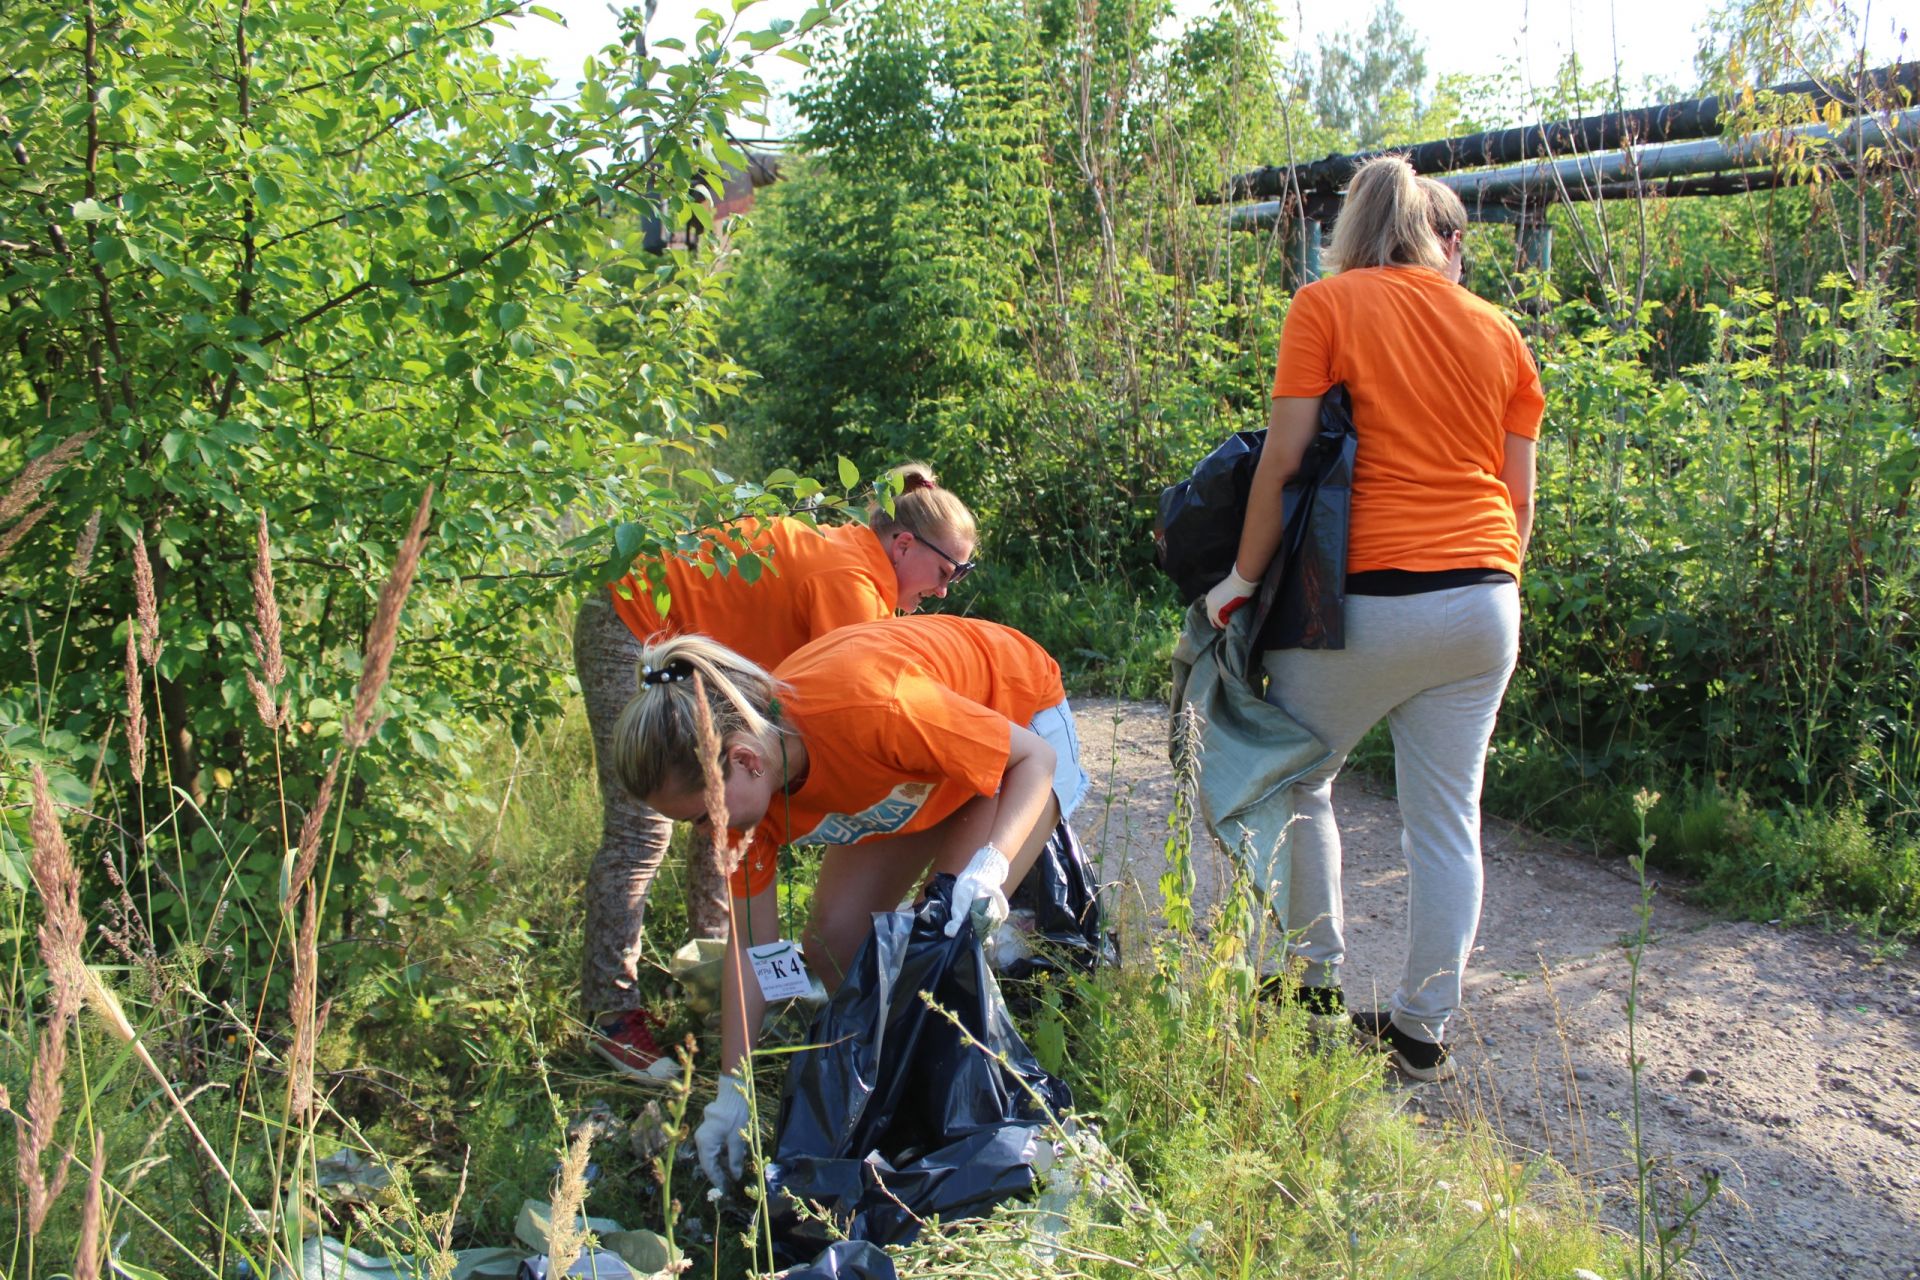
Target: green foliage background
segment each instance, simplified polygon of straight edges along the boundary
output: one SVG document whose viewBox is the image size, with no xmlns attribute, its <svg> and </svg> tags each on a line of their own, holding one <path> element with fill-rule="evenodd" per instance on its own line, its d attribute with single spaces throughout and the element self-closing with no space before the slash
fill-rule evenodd
<svg viewBox="0 0 1920 1280">
<path fill-rule="evenodd" d="M 349 1148 L 383 1154 L 403 1177 L 383 1203 L 324 1221 L 412 1251 L 460 1240 L 498 1241 L 523 1197 L 543 1195 L 566 1112 L 607 1083 L 586 1072 L 574 1007 L 578 874 L 598 833 L 591 771 L 561 642 L 572 596 L 734 514 L 836 505 L 816 481 L 925 457 L 982 515 L 987 565 L 949 605 L 1021 625 L 1062 658 L 1075 689 L 1158 696 L 1179 608 L 1150 562 L 1155 497 L 1230 429 L 1258 426 L 1294 274 L 1284 237 L 1228 233 L 1202 197 L 1258 164 L 1619 106 L 1620 87 L 1571 65 L 1531 99 L 1510 82 L 1406 76 L 1419 50 L 1383 11 L 1384 60 L 1350 39 L 1297 51 L 1273 5 L 1234 0 L 1182 21 L 1170 1 L 870 0 L 811 43 L 803 142 L 748 220 L 712 230 L 706 205 L 764 91 L 747 55 L 782 52 L 826 15 L 755 29 L 750 10 L 708 15 L 688 49 L 645 48 L 637 14 L 572 89 L 492 51 L 510 3 L 95 0 L 67 7 L 0 3 L 0 477 L 77 449 L 0 531 L 0 1009 L 0 1084 L 17 1116 L 48 1024 L 26 815 L 31 770 L 48 772 L 103 935 L 92 955 L 250 1200 L 297 1237 L 318 1156 Z M 1765 918 L 1836 913 L 1898 940 L 1920 923 L 1920 702 L 1913 500 L 1920 473 L 1913 167 L 1849 179 L 1782 152 L 1804 184 L 1750 197 L 1556 210 L 1552 271 L 1520 273 L 1508 231 L 1475 230 L 1472 287 L 1514 309 L 1550 393 L 1524 650 L 1488 775 L 1491 806 L 1629 847 L 1636 786 L 1665 793 L 1647 826 L 1722 902 Z M 1255 1008 L 1232 920 L 1200 940 L 1186 918 L 1141 967 L 1041 1005 L 1037 1044 L 1094 1046 L 1075 1079 L 1161 1218 L 1128 1211 L 1113 1270 L 1150 1251 L 1251 1275 L 1346 1244 L 1350 1270 L 1470 1257 L 1469 1272 L 1556 1275 L 1606 1257 L 1581 1215 L 1471 1220 L 1429 1189 L 1440 1163 L 1514 1200 L 1554 1172 L 1472 1144 L 1435 1158 L 1368 1093 L 1365 1061 L 1303 1051 L 1303 1027 Z M 219 1275 L 268 1251 L 121 1043 L 90 1016 L 79 1025 L 62 1144 L 101 1135 L 135 1266 Z M 288 852 L 340 741 L 378 588 L 427 486 L 435 515 L 376 732 L 330 817 L 340 857 L 321 911 L 324 1113 L 302 1128 L 277 1109 L 294 1029 Z M 1643 99 L 1792 78 L 1836 51 L 1803 0 L 1753 0 L 1718 14 L 1696 87 L 1649 86 Z M 252 707 L 254 536 L 264 518 L 283 618 L 290 725 L 271 733 Z M 154 553 L 162 655 L 135 674 L 153 729 L 150 767 L 136 775 L 126 752 L 134 539 Z M 666 1169 L 619 1157 L 588 1207 L 676 1229 L 687 1218 Z M 71 1190 L 43 1236 L 15 1231 L 30 1276 L 64 1264 L 80 1228 Z M 1316 1174 L 1282 1207 L 1267 1153 L 1196 1158 L 1281 1133 Z M 998 1224 L 928 1266 L 1026 1266 Z M 651 222 L 710 231 L 719 252 L 641 252 Z M 1807 118 L 1804 100 L 1741 99 L 1737 131 Z M 679 939 L 672 883 L 651 905 L 650 962 Z M 714 1215 L 702 1262 L 742 1264 L 737 1223 Z M 101 545 L 84 565 L 74 549 L 97 514 Z M 25 1126 L 4 1125 L 0 1157 L 13 1166 Z M 1382 93 L 1322 94 L 1352 74 Z"/>
<path fill-rule="evenodd" d="M 741 408 L 745 438 L 782 460 L 929 458 L 983 515 L 990 568 L 961 606 L 1029 629 L 1090 686 L 1156 694 L 1178 612 L 1151 564 L 1150 526 L 1157 493 L 1231 430 L 1258 427 L 1293 275 L 1282 239 L 1230 232 L 1197 197 L 1256 164 L 1468 132 L 1512 111 L 1511 86 L 1442 80 L 1431 93 L 1372 91 L 1336 111 L 1320 100 L 1324 79 L 1359 56 L 1339 39 L 1289 70 L 1280 24 L 1262 4 L 1229 4 L 1178 28 L 1166 8 L 943 2 L 865 7 L 823 45 L 804 93 L 809 159 L 743 233 L 736 295 L 722 328 L 731 350 L 766 380 Z M 1914 188 L 1904 172 L 1842 183 L 1810 153 L 1783 147 L 1770 162 L 1806 184 L 1737 198 L 1557 207 L 1552 271 L 1522 273 L 1509 229 L 1474 229 L 1472 288 L 1511 307 L 1534 347 L 1550 395 L 1522 662 L 1497 742 L 1488 791 L 1497 809 L 1631 848 L 1630 791 L 1649 783 L 1684 803 L 1857 812 L 1881 833 L 1883 866 L 1911 862 L 1920 830 L 1915 565 Z M 1801 57 L 1833 57 L 1832 34 L 1796 4 L 1769 3 L 1726 17 L 1702 63 L 1705 90 L 1805 76 Z M 1890 874 L 1858 894 L 1823 874 L 1849 909 L 1898 932 L 1920 921 L 1917 891 Z M 1619 91 L 1569 66 L 1528 103 L 1526 119 L 1608 110 Z M 1813 118 L 1804 98 L 1735 94 L 1729 133 L 1757 132 Z M 1694 869 L 1770 862 L 1751 826 L 1733 823 Z M 1389 5 L 1363 44 L 1418 54 Z M 1786 900 L 1771 890 L 1727 899 L 1772 917 Z M 1823 893 L 1806 883 L 1789 896 L 1803 909 Z M 1646 101 L 1683 96 L 1649 85 Z"/>
</svg>

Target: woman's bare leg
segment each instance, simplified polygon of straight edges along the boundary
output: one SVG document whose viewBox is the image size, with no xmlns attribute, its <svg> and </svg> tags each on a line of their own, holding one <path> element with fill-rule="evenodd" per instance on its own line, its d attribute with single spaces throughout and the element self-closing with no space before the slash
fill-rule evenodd
<svg viewBox="0 0 1920 1280">
<path fill-rule="evenodd" d="M 896 908 L 929 869 L 958 875 L 988 838 L 997 811 L 998 797 L 976 797 L 933 828 L 921 832 L 828 849 L 813 895 L 813 913 L 802 939 L 809 965 L 830 991 L 836 990 L 872 928 L 871 915 Z M 1016 853 L 1010 856 L 1009 892 L 1025 878 L 1058 823 L 1058 802 L 1049 796 L 1046 813 Z"/>
</svg>

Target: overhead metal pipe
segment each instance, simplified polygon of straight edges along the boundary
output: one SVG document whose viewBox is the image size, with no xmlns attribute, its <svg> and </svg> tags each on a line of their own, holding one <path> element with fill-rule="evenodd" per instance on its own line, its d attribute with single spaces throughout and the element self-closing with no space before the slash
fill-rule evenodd
<svg viewBox="0 0 1920 1280">
<path fill-rule="evenodd" d="M 1343 189 L 1362 163 L 1382 155 L 1404 155 L 1417 172 L 1433 174 L 1575 153 L 1616 150 L 1631 143 L 1645 144 L 1707 138 L 1719 134 L 1729 102 L 1717 95 L 1683 102 L 1460 136 L 1410 147 L 1337 155 L 1292 166 L 1269 166 L 1233 177 L 1224 199 L 1231 202 L 1279 197 L 1291 192 L 1336 192 Z M 1856 111 L 1870 111 L 1873 99 L 1904 93 L 1908 104 L 1920 97 L 1920 63 L 1902 63 L 1866 72 L 1850 84 L 1810 79 L 1771 87 L 1766 93 L 1807 96 L 1816 108 L 1838 100 Z M 1222 203 L 1221 192 L 1198 196 L 1198 203 Z"/>
<path fill-rule="evenodd" d="M 1438 181 L 1459 193 L 1472 221 L 1515 222 L 1551 203 L 1627 198 L 1733 194 L 1797 184 L 1810 176 L 1805 171 L 1762 168 L 1785 142 L 1800 141 L 1812 147 L 1812 157 L 1842 176 L 1852 176 L 1859 156 L 1878 149 L 1882 166 L 1914 161 L 1913 149 L 1920 148 L 1920 107 L 1886 116 L 1856 119 L 1836 131 L 1821 123 L 1775 133 L 1757 133 L 1733 140 L 1715 139 L 1645 146 L 1625 151 L 1439 177 Z M 1270 227 L 1288 219 L 1292 201 L 1273 200 L 1234 206 L 1226 212 L 1232 228 Z"/>
<path fill-rule="evenodd" d="M 1611 183 L 1645 183 L 1664 178 L 1716 174 L 1768 164 L 1784 144 L 1797 141 L 1811 146 L 1814 158 L 1829 163 L 1849 163 L 1871 149 L 1912 148 L 1920 141 L 1920 107 L 1883 116 L 1861 117 L 1836 130 L 1824 124 L 1811 124 L 1780 131 L 1750 134 L 1733 140 L 1719 138 L 1639 146 L 1632 149 L 1467 173 L 1446 174 L 1435 179 L 1459 194 L 1471 213 L 1476 206 L 1545 203 L 1565 198 L 1584 198 L 1574 194 L 1588 188 L 1597 193 Z"/>
</svg>

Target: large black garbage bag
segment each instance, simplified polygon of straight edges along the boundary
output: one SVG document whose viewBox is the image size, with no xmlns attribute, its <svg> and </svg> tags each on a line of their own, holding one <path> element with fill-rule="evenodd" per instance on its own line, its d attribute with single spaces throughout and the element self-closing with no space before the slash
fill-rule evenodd
<svg viewBox="0 0 1920 1280">
<path fill-rule="evenodd" d="M 810 1029 L 807 1048 L 793 1053 L 783 1089 L 773 1161 L 766 1171 L 776 1248 L 784 1263 L 812 1256 L 828 1242 L 821 1224 L 798 1218 L 794 1199 L 822 1205 L 849 1238 L 885 1245 L 910 1241 L 925 1218 L 952 1219 L 984 1213 L 999 1201 L 1030 1191 L 1043 1128 L 1072 1107 L 1068 1087 L 1042 1070 L 1011 1022 L 970 920 L 951 939 L 945 936 L 954 877 L 939 874 L 916 911 L 875 914 L 873 933 L 857 954 L 851 972 Z M 959 1021 L 986 1052 L 920 997 L 923 991 Z"/>
<path fill-rule="evenodd" d="M 1351 481 L 1357 446 L 1349 393 L 1337 383 L 1320 398 L 1316 428 L 1296 475 L 1283 489 L 1283 540 L 1268 568 L 1257 601 L 1255 660 L 1260 650 L 1290 648 L 1343 649 L 1343 619 Z M 1236 432 L 1202 460 L 1189 477 L 1162 490 L 1155 527 L 1156 559 L 1186 604 L 1200 598 L 1234 568 L 1251 485 L 1266 439 L 1265 430 Z"/>
<path fill-rule="evenodd" d="M 898 1272 L 889 1256 L 878 1246 L 866 1241 L 836 1241 L 808 1265 L 783 1272 L 779 1280 L 898 1280 Z"/>
<path fill-rule="evenodd" d="M 1265 442 L 1266 430 L 1236 432 L 1200 461 L 1189 477 L 1162 490 L 1154 530 L 1156 562 L 1173 581 L 1183 604 L 1199 598 L 1225 577 L 1234 564 L 1254 473 Z"/>
<path fill-rule="evenodd" d="M 1098 897 L 1098 885 L 1082 845 L 1068 823 L 1061 820 L 1031 870 L 1009 899 L 1015 920 L 1023 910 L 1032 913 L 1035 941 L 1045 944 L 1039 954 L 1024 954 L 999 968 L 1005 978 L 1017 980 L 1057 968 L 1056 959 L 1063 959 L 1084 971 L 1117 962 L 1117 944 L 1112 934 L 1105 929 Z"/>
<path fill-rule="evenodd" d="M 1265 574 L 1256 601 L 1254 652 L 1291 648 L 1338 650 L 1344 648 L 1344 609 L 1352 476 L 1359 443 L 1351 419 L 1350 400 L 1344 385 L 1335 384 L 1321 399 L 1318 427 L 1305 452 L 1298 474 L 1283 490 L 1284 525 L 1281 547 Z"/>
</svg>

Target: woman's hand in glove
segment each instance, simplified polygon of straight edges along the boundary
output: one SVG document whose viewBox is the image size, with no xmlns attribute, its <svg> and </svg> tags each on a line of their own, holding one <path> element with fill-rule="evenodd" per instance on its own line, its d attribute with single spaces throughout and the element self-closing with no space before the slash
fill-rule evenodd
<svg viewBox="0 0 1920 1280">
<path fill-rule="evenodd" d="M 1216 628 L 1224 628 L 1234 612 L 1253 598 L 1259 587 L 1259 583 L 1241 577 L 1236 565 L 1222 581 L 1209 590 L 1205 597 L 1207 614 L 1210 621 Z"/>
<path fill-rule="evenodd" d="M 716 1099 L 705 1108 L 703 1121 L 696 1129 L 694 1139 L 702 1169 L 714 1187 L 725 1188 L 742 1176 L 746 1143 L 744 1131 L 751 1118 L 746 1098 L 735 1075 L 727 1072 L 721 1076 Z"/>
<path fill-rule="evenodd" d="M 952 911 L 944 933 L 949 937 L 956 936 L 961 923 L 978 903 L 986 918 L 986 929 L 981 933 L 982 937 L 1007 919 L 1009 909 L 1003 886 L 1010 869 L 1007 857 L 990 842 L 978 850 L 956 881 L 952 895 Z"/>
</svg>

